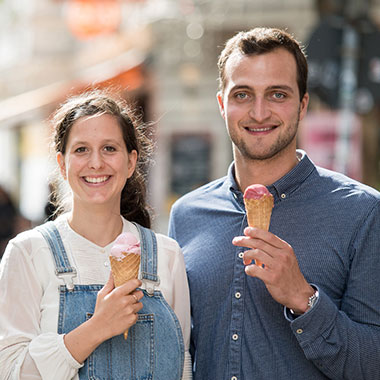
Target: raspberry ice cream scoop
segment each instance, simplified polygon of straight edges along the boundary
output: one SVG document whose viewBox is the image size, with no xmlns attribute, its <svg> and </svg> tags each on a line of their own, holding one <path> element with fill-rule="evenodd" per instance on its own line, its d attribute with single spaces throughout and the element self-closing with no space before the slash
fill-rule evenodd
<svg viewBox="0 0 380 380">
<path fill-rule="evenodd" d="M 119 235 L 115 241 L 114 245 L 111 249 L 110 255 L 119 261 L 120 261 L 125 257 L 127 253 L 132 253 L 140 255 L 141 253 L 140 243 L 136 237 L 130 232 L 126 232 Z"/>
<path fill-rule="evenodd" d="M 271 195 L 265 186 L 264 186 L 260 184 L 254 184 L 247 187 L 244 193 L 244 199 L 260 199 L 264 196 L 267 195 L 271 196 Z"/>
</svg>

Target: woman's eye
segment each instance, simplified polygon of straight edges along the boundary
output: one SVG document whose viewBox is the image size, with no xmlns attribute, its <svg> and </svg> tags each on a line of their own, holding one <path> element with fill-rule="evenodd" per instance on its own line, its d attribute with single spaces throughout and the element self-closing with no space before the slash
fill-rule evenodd
<svg viewBox="0 0 380 380">
<path fill-rule="evenodd" d="M 108 152 L 113 152 L 117 150 L 112 146 L 106 146 L 105 145 L 104 150 Z"/>
<path fill-rule="evenodd" d="M 86 148 L 84 147 L 79 147 L 75 149 L 75 152 L 78 153 L 82 153 L 86 151 Z"/>
</svg>

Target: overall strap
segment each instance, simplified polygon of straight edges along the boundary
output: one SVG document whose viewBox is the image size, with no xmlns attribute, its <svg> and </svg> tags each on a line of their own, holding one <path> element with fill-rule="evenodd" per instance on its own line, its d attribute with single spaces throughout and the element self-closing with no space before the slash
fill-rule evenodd
<svg viewBox="0 0 380 380">
<path fill-rule="evenodd" d="M 157 274 L 157 242 L 155 234 L 153 231 L 138 224 L 134 223 L 138 230 L 140 235 L 141 251 L 141 280 L 146 284 L 148 293 L 153 294 L 155 286 L 160 284 L 159 276 Z"/>
<path fill-rule="evenodd" d="M 61 237 L 53 221 L 50 221 L 46 223 L 35 228 L 43 235 L 49 246 L 54 260 L 55 268 L 56 275 L 64 281 L 68 290 L 71 291 L 74 289 L 73 279 L 76 275 L 76 269 L 70 265 Z"/>
</svg>

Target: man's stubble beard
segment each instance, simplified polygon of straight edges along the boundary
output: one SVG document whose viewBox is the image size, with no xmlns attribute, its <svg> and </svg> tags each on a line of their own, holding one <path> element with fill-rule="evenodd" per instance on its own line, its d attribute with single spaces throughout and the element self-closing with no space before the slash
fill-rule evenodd
<svg viewBox="0 0 380 380">
<path fill-rule="evenodd" d="M 245 140 L 240 138 L 240 139 L 234 134 L 230 134 L 230 138 L 233 144 L 233 149 L 238 150 L 241 156 L 242 157 L 250 161 L 260 161 L 269 160 L 276 156 L 281 154 L 293 142 L 297 135 L 300 118 L 300 108 L 298 111 L 297 119 L 288 130 L 285 136 L 281 136 L 270 146 L 268 151 L 260 154 L 257 154 L 250 149 Z"/>
</svg>

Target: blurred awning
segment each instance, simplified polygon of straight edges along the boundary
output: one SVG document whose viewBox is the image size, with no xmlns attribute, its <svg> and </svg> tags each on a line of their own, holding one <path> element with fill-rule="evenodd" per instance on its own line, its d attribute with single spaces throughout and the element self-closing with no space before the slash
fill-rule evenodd
<svg viewBox="0 0 380 380">
<path fill-rule="evenodd" d="M 138 89 L 144 85 L 144 62 L 146 57 L 142 54 L 133 50 L 130 50 L 118 56 L 80 71 L 71 79 L 59 81 L 0 101 L 0 127 L 17 125 L 22 122 L 42 114 L 43 117 L 47 117 L 46 112 L 46 107 L 54 108 L 59 103 L 63 101 L 66 97 L 94 87 L 98 88 L 112 86 L 119 91 L 133 91 Z"/>
</svg>

